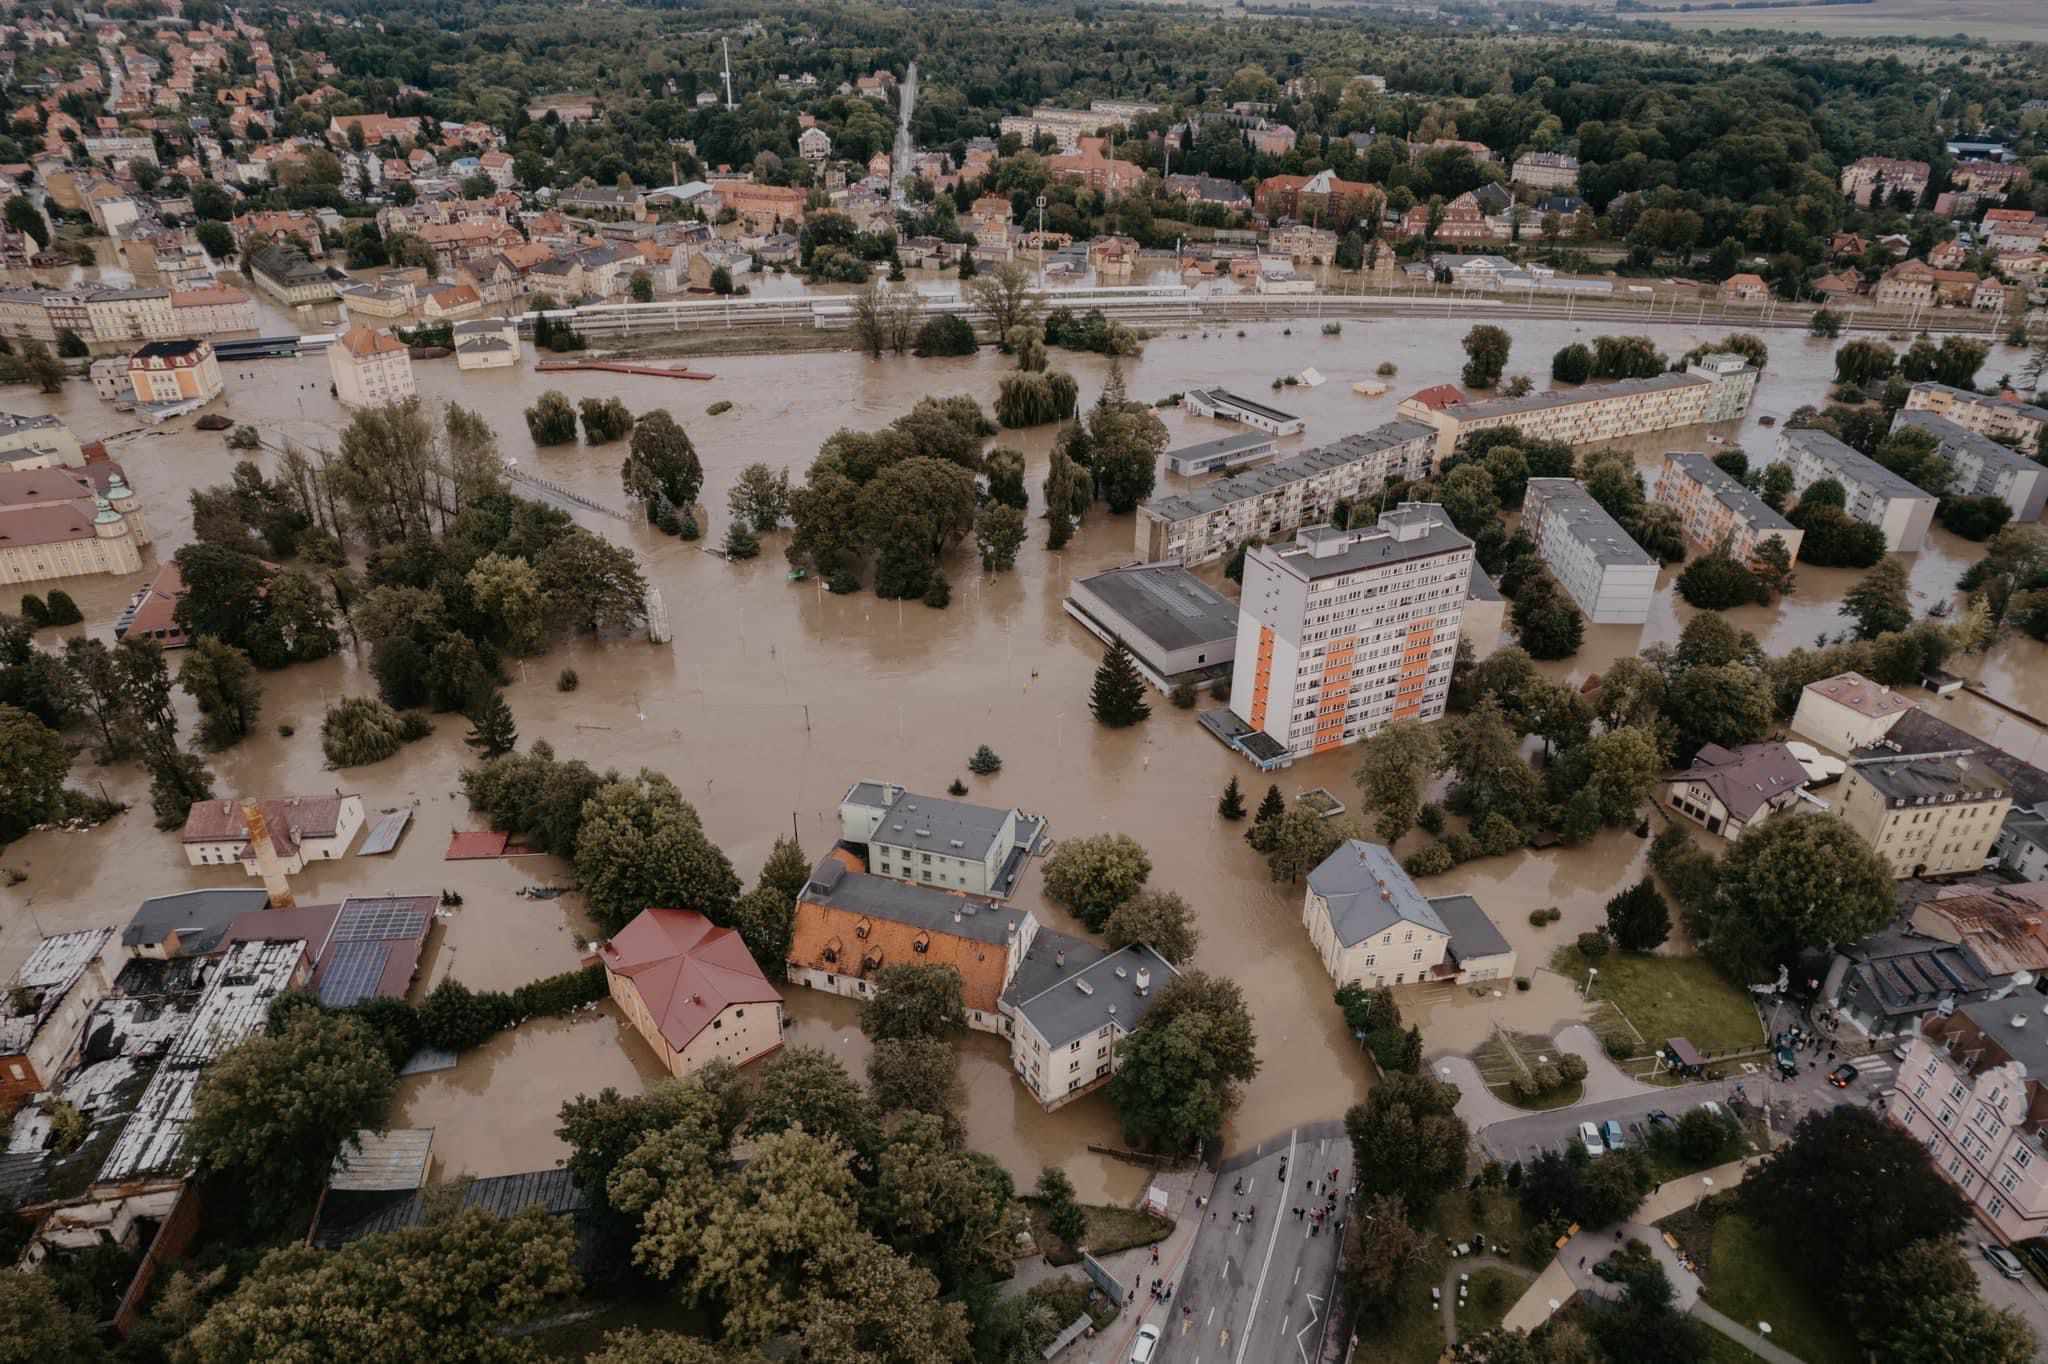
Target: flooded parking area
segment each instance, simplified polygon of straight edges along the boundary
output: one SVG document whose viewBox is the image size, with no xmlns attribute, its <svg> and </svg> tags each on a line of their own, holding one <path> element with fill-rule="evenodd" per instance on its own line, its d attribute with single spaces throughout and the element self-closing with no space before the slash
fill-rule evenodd
<svg viewBox="0 0 2048 1364">
<path fill-rule="evenodd" d="M 1094 511 L 1063 552 L 1045 551 L 1036 525 L 1013 573 L 984 576 L 964 551 L 949 560 L 953 605 L 941 611 L 788 581 L 777 535 L 755 561 L 729 565 L 702 548 L 723 536 L 726 496 L 742 467 L 759 459 L 799 477 L 834 428 L 882 426 L 927 394 L 971 393 L 990 406 L 1004 361 L 997 355 L 922 361 L 824 353 L 700 359 L 708 384 L 606 374 L 460 373 L 450 360 L 417 365 L 421 396 L 483 411 L 511 460 L 604 505 L 620 506 L 620 446 L 533 448 L 518 414 L 547 387 L 671 410 L 689 431 L 705 466 L 706 540 L 691 544 L 585 510 L 578 520 L 639 550 L 673 617 L 673 643 L 575 641 L 514 669 L 507 695 L 524 745 L 540 739 L 601 769 L 653 767 L 674 779 L 749 884 L 776 836 L 794 828 L 811 854 L 835 837 L 837 801 L 855 779 L 880 778 L 935 792 L 961 776 L 977 801 L 1048 813 L 1054 839 L 1117 831 L 1136 837 L 1153 856 L 1152 885 L 1181 892 L 1196 909 L 1204 938 L 1193 964 L 1239 982 L 1255 1014 L 1261 1064 L 1225 1137 L 1234 1148 L 1340 1112 L 1364 1094 L 1369 1075 L 1300 924 L 1301 887 L 1276 883 L 1214 803 L 1234 775 L 1254 802 L 1270 779 L 1286 794 L 1322 785 L 1351 800 L 1353 756 L 1331 752 L 1263 780 L 1160 697 L 1148 722 L 1119 732 L 1097 728 L 1086 705 L 1100 646 L 1060 609 L 1071 578 L 1134 560 L 1132 520 Z M 412 806 L 416 817 L 395 854 L 316 865 L 293 884 L 302 904 L 353 893 L 456 891 L 465 903 L 436 926 L 415 990 L 445 978 L 497 989 L 573 967 L 593 933 L 577 897 L 522 899 L 522 887 L 568 883 L 559 858 L 444 862 L 449 833 L 476 827 L 458 783 L 469 761 L 460 717 L 436 716 L 436 733 L 382 764 L 336 772 L 325 768 L 316 731 L 328 703 L 373 688 L 362 660 L 349 652 L 266 676 L 260 733 L 211 761 L 223 796 L 360 791 L 370 812 Z M 1314 365 L 1330 382 L 1272 396 L 1309 425 L 1282 453 L 1389 422 L 1402 394 L 1456 378 L 1468 318 L 1347 324 L 1328 337 L 1311 321 L 1155 337 L 1126 370 L 1130 394 L 1149 399 L 1209 384 L 1265 397 L 1272 378 Z M 435 1127 L 443 1170 L 488 1174 L 550 1165 L 563 1154 L 552 1133 L 561 1101 L 608 1084 L 627 1089 L 659 1073 L 647 1051 L 606 1013 L 533 1023 L 490 1042 L 451 1071 L 406 1080 L 397 1122 Z M 1534 967 L 1601 917 L 1605 900 L 1643 875 L 1646 842 L 1618 829 L 1581 847 L 1478 861 L 1424 884 L 1429 893 L 1472 892 L 1519 951 L 1532 991 L 1451 995 L 1416 1007 L 1432 1051 L 1471 1047 L 1495 1024 L 1538 1033 L 1580 1016 L 1570 984 Z M 186 867 L 174 836 L 151 828 L 141 774 L 80 761 L 73 779 L 142 805 L 91 834 L 36 833 L 0 853 L 27 880 L 0 891 L 0 970 L 21 961 L 39 933 L 124 921 L 143 897 L 205 884 L 250 884 L 236 869 Z M 968 1135 L 1028 1186 L 1044 1164 L 1064 1163 L 1084 1197 L 1126 1200 L 1142 1187 L 1143 1170 L 1088 1151 L 1121 1143 L 1113 1112 L 1099 1093 L 1048 1116 L 1014 1083 L 1001 1041 L 974 1035 L 961 1044 Z M 50 399 L 13 389 L 0 407 L 60 415 L 84 439 L 105 435 L 144 498 L 164 557 L 189 537 L 188 491 L 226 479 L 238 456 L 185 419 L 134 433 L 82 383 Z M 329 397 L 324 359 L 228 366 L 227 413 L 276 439 L 333 447 L 346 416 Z M 1755 421 L 1822 398 L 1831 370 L 1831 343 L 1776 331 L 1755 409 L 1730 435 L 1760 463 L 1776 438 Z M 1800 568 L 1801 592 L 1777 607 L 1729 613 L 1776 652 L 1843 628 L 1831 602 L 1856 573 Z M 825 1047 L 860 1075 L 866 1052 L 851 1003 L 791 988 L 787 1041 Z M 1650 643 L 1675 639 L 1691 609 L 1675 601 L 1668 571 L 1648 627 L 1592 630 L 1579 657 L 1546 668 L 1578 678 Z M 1968 664 L 1994 691 L 2048 714 L 2040 645 L 2020 638 Z M 1977 548 L 1942 534 L 1910 563 L 1922 607 L 1946 596 Z M 1553 350 L 1600 327 L 1515 321 L 1509 372 L 1545 376 Z M 1934 703 L 1965 727 L 2017 748 L 2041 737 L 2031 724 L 1967 696 Z M 68 581 L 94 635 L 106 638 L 134 582 Z M 1024 451 L 1035 501 L 1052 431 L 1048 426 L 996 438 Z M 1066 933 L 1080 930 L 1027 873 L 1015 901 Z M 1387 397 L 1367 401 L 1349 388 L 1385 360 L 1399 366 Z M 1725 329 L 1645 328 L 1674 356 Z M 1056 351 L 1092 402 L 1107 362 Z M 1635 443 L 1645 469 L 1667 448 L 1710 448 L 1695 431 Z M 1175 445 L 1230 429 L 1165 410 Z M 965 761 L 983 743 L 1004 758 L 998 776 L 968 777 Z M 1554 904 L 1564 921 L 1534 929 L 1527 912 Z M 565 664 L 583 678 L 571 694 L 552 685 Z"/>
</svg>

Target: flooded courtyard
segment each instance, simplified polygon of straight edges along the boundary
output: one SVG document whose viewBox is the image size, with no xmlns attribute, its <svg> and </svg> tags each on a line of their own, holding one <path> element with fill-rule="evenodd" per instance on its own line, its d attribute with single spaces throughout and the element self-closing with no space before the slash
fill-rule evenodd
<svg viewBox="0 0 2048 1364">
<path fill-rule="evenodd" d="M 944 611 L 788 582 L 778 535 L 758 560 L 730 565 L 703 549 L 723 537 L 727 494 L 742 467 L 760 460 L 799 477 L 834 428 L 883 426 L 922 396 L 967 392 L 992 405 L 1002 358 L 872 361 L 842 352 L 697 360 L 708 384 L 603 374 L 461 373 L 449 359 L 415 365 L 421 397 L 481 410 L 518 466 L 616 508 L 623 446 L 533 448 L 519 413 L 549 386 L 577 397 L 618 394 L 635 411 L 667 406 L 690 432 L 705 466 L 705 540 L 684 544 L 640 523 L 579 510 L 577 520 L 639 551 L 673 618 L 673 643 L 577 641 L 515 667 L 507 693 L 524 745 L 542 739 L 600 769 L 654 767 L 673 778 L 749 883 L 775 837 L 793 828 L 814 857 L 834 839 L 838 798 L 856 778 L 882 778 L 937 792 L 959 775 L 979 801 L 1048 813 L 1056 839 L 1123 831 L 1150 850 L 1154 886 L 1179 891 L 1197 910 L 1204 937 L 1194 965 L 1238 981 L 1254 1010 L 1262 1064 L 1226 1134 L 1232 1148 L 1341 1111 L 1364 1093 L 1368 1074 L 1300 925 L 1300 886 L 1276 884 L 1214 803 L 1233 775 L 1256 801 L 1265 781 L 1159 697 L 1149 722 L 1121 732 L 1097 728 L 1086 703 L 1100 647 L 1060 610 L 1070 579 L 1134 559 L 1132 521 L 1095 510 L 1062 553 L 1047 552 L 1035 528 L 1013 574 L 982 575 L 968 551 L 949 560 L 954 602 Z M 359 791 L 372 811 L 414 806 L 417 817 L 394 855 L 315 865 L 293 883 L 302 904 L 354 894 L 456 890 L 465 902 L 433 930 L 417 989 L 447 977 L 499 989 L 573 967 L 593 934 L 576 898 L 522 899 L 522 887 L 567 884 L 567 865 L 554 858 L 444 863 L 448 833 L 476 825 L 459 793 L 464 721 L 440 715 L 433 735 L 380 765 L 326 770 L 316 731 L 327 704 L 373 688 L 363 659 L 349 653 L 267 676 L 259 734 L 211 760 L 221 795 Z M 1401 395 L 1457 378 L 1465 318 L 1347 324 L 1329 337 L 1312 321 L 1156 336 L 1125 370 L 1130 395 L 1147 400 L 1209 384 L 1263 397 L 1272 378 L 1314 365 L 1330 382 L 1275 398 L 1309 423 L 1283 454 L 1390 421 Z M 556 1109 L 575 1093 L 640 1084 L 660 1071 L 608 1011 L 528 1024 L 465 1057 L 454 1070 L 406 1079 L 394 1122 L 435 1127 L 440 1172 L 489 1175 L 554 1165 Z M 1582 847 L 1475 862 L 1425 886 L 1474 893 L 1519 951 L 1532 991 L 1448 995 L 1421 1009 L 1431 1051 L 1468 1048 L 1494 1025 L 1544 1032 L 1579 1014 L 1571 983 L 1537 970 L 1556 946 L 1599 921 L 1605 900 L 1643 874 L 1646 842 L 1618 829 Z M 0 892 L 0 969 L 12 969 L 41 933 L 125 921 L 144 897 L 203 885 L 248 884 L 237 869 L 187 868 L 173 836 L 152 829 L 141 774 L 80 761 L 73 779 L 141 804 L 95 832 L 33 834 L 0 853 L 27 880 Z M 968 1137 L 1028 1184 L 1044 1164 L 1064 1163 L 1084 1197 L 1128 1200 L 1144 1172 L 1086 1150 L 1121 1143 L 1112 1109 L 1099 1093 L 1047 1116 L 1012 1079 L 998 1039 L 972 1035 L 961 1046 Z M 77 382 L 51 399 L 13 389 L 0 406 L 61 416 L 83 440 L 104 436 L 140 490 L 163 558 L 189 537 L 188 490 L 225 480 L 238 456 L 186 419 L 138 431 Z M 324 357 L 227 366 L 226 412 L 275 440 L 332 448 L 345 417 L 330 397 Z M 1755 421 L 1823 398 L 1833 344 L 1775 331 L 1754 410 L 1727 433 L 1761 463 L 1776 438 Z M 1800 592 L 1777 607 L 1729 613 L 1776 653 L 1843 628 L 1832 602 L 1858 573 L 1800 568 Z M 791 988 L 787 1041 L 828 1049 L 859 1075 L 867 1049 L 850 1002 Z M 1549 667 L 1574 678 L 1678 632 L 1692 611 L 1674 599 L 1669 571 L 1647 628 L 1592 628 L 1580 656 Z M 1995 691 L 2036 714 L 2048 713 L 2040 646 L 2020 638 L 1965 666 Z M 1941 533 L 1910 562 L 1918 607 L 1946 598 L 1977 548 Z M 2027 721 L 1965 696 L 1933 703 L 1964 727 L 2029 756 L 2041 734 Z M 1546 376 L 1552 351 L 1600 326 L 1515 321 L 1509 372 Z M 1352 757 L 1340 751 L 1274 774 L 1284 794 L 1323 785 L 1353 800 Z M 102 638 L 137 584 L 79 578 L 64 582 Z M 1025 453 L 1036 500 L 1052 427 L 998 436 Z M 1081 931 L 1027 876 L 1016 901 L 1064 932 Z M 1100 357 L 1055 353 L 1092 402 L 1107 365 Z M 1384 360 L 1399 366 L 1387 397 L 1366 401 L 1349 390 Z M 1725 329 L 1646 328 L 1674 356 Z M 1700 431 L 1638 441 L 1645 469 L 1667 448 L 1708 448 Z M 1166 410 L 1174 445 L 1211 437 L 1218 427 Z M 1003 756 L 1000 775 L 970 779 L 965 760 L 982 743 Z M 1527 911 L 1556 905 L 1563 922 L 1533 929 Z M 573 694 L 553 688 L 564 665 L 582 675 Z"/>
</svg>

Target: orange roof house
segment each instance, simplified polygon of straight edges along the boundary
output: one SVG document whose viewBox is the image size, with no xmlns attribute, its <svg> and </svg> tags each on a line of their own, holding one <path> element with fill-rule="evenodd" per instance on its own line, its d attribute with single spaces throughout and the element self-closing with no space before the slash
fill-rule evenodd
<svg viewBox="0 0 2048 1364">
<path fill-rule="evenodd" d="M 782 1046 L 782 998 L 758 967 L 742 939 L 733 930 L 713 926 L 703 914 L 689 910 L 648 907 L 627 924 L 599 953 L 614 1001 L 673 1076 L 683 1077 L 715 1059 L 743 1065 Z"/>
<path fill-rule="evenodd" d="M 971 1025 L 985 1029 L 999 1017 L 998 1003 L 1028 945 L 1035 925 L 1028 915 L 990 901 L 863 873 L 858 857 L 837 852 L 820 863 L 797 901 L 788 964 L 790 981 L 860 999 L 871 995 L 880 970 L 899 962 L 950 965 L 959 975 Z"/>
<path fill-rule="evenodd" d="M 805 195 L 801 189 L 733 181 L 721 183 L 718 188 L 719 196 L 745 226 L 752 227 L 773 227 L 778 220 L 800 224 L 804 217 Z"/>
</svg>

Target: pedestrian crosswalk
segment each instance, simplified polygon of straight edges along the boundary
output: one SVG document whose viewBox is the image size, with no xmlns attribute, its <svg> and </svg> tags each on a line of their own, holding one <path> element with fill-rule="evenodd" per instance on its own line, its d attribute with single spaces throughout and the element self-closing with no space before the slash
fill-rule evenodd
<svg viewBox="0 0 2048 1364">
<path fill-rule="evenodd" d="M 1848 1063 L 1860 1073 L 1867 1075 L 1877 1072 L 1888 1072 L 1891 1068 L 1890 1058 L 1874 1053 L 1851 1059 Z"/>
</svg>

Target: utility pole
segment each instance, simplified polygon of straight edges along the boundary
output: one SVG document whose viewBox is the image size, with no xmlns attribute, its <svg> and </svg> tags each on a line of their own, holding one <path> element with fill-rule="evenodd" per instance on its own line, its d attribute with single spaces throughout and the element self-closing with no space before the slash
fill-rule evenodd
<svg viewBox="0 0 2048 1364">
<path fill-rule="evenodd" d="M 729 41 L 721 37 L 721 46 L 723 57 L 723 69 L 722 74 L 726 93 L 725 107 L 728 112 L 737 108 L 733 97 L 732 74 L 730 64 Z"/>
</svg>

